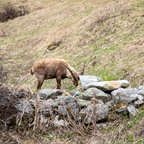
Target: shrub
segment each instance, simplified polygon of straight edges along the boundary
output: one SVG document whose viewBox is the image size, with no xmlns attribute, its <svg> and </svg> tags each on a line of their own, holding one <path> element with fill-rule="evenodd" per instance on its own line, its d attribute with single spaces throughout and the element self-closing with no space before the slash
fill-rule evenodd
<svg viewBox="0 0 144 144">
<path fill-rule="evenodd" d="M 10 3 L 3 4 L 0 10 L 0 22 L 5 22 L 9 20 L 10 19 L 14 19 L 14 18 L 28 14 L 29 12 L 26 7 L 22 6 L 16 7 L 11 4 L 13 3 L 8 2 Z"/>
</svg>

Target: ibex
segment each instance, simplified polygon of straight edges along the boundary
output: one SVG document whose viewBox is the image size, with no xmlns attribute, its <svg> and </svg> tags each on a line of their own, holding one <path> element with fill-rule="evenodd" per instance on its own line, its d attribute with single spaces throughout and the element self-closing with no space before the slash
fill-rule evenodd
<svg viewBox="0 0 144 144">
<path fill-rule="evenodd" d="M 39 61 L 38 61 L 31 67 L 30 72 L 33 76 L 34 73 L 37 78 L 38 82 L 37 86 L 37 90 L 41 89 L 42 85 L 44 81 L 44 80 L 49 79 L 51 79 L 56 78 L 57 84 L 57 89 L 60 89 L 61 85 L 61 79 L 63 79 L 67 78 L 71 79 L 74 85 L 77 86 L 78 86 L 79 79 L 79 75 L 83 75 L 85 66 L 85 63 L 82 70 L 79 74 L 64 60 L 62 59 L 43 59 Z"/>
</svg>

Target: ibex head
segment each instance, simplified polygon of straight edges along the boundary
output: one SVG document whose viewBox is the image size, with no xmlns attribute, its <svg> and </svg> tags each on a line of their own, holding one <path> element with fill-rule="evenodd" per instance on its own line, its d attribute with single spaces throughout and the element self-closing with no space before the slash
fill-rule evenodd
<svg viewBox="0 0 144 144">
<path fill-rule="evenodd" d="M 84 70 L 86 66 L 84 62 L 83 69 L 81 70 L 82 71 L 78 73 L 75 71 L 74 70 L 70 65 L 65 65 L 64 63 L 65 66 L 70 72 L 72 76 L 71 78 L 74 85 L 77 86 L 78 86 L 79 79 L 80 81 L 79 75 L 83 75 L 84 74 Z"/>
</svg>

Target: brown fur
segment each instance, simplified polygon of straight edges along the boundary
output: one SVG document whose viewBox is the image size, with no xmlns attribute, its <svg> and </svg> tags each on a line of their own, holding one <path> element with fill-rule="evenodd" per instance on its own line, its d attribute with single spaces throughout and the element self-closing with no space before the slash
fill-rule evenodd
<svg viewBox="0 0 144 144">
<path fill-rule="evenodd" d="M 35 74 L 35 75 L 37 78 L 38 79 L 37 90 L 41 89 L 42 83 L 43 85 L 44 80 L 49 79 L 51 79 L 56 78 L 57 84 L 57 89 L 60 89 L 61 85 L 61 79 L 67 78 L 72 79 L 73 83 L 73 84 L 77 86 L 78 85 L 79 77 L 78 73 L 64 60 L 62 59 L 45 59 L 41 60 L 35 63 L 34 64 L 31 68 L 30 71 L 31 74 Z"/>
</svg>

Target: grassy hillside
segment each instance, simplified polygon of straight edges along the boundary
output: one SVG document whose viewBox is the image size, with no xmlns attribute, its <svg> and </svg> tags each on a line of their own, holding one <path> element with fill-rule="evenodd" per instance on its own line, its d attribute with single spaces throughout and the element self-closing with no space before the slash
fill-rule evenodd
<svg viewBox="0 0 144 144">
<path fill-rule="evenodd" d="M 110 0 L 101 0 L 97 1 L 93 0 L 38 0 L 31 0 L 30 1 L 24 0 L 12 0 L 11 2 L 15 5 L 24 5 L 30 10 L 30 14 L 16 18 L 0 24 L 0 59 L 5 68 L 9 70 L 8 80 L 11 85 L 26 87 L 35 90 L 36 86 L 36 78 L 28 73 L 29 69 L 35 61 L 45 58 L 63 58 L 78 71 L 80 70 L 84 61 L 88 64 L 85 74 L 100 76 L 105 80 L 110 80 L 125 79 L 129 80 L 132 86 L 137 86 L 143 83 L 144 69 L 144 0 L 116 0 L 118 1 Z M 49 44 L 50 44 L 54 41 L 58 41 L 62 39 L 62 44 L 56 49 L 45 55 L 43 54 Z M 43 88 L 55 88 L 56 86 L 55 80 L 44 81 Z M 65 90 L 70 90 L 74 88 L 69 80 L 64 80 L 62 86 Z M 9 0 L 4 0 L 3 3 L 7 2 Z"/>
</svg>

